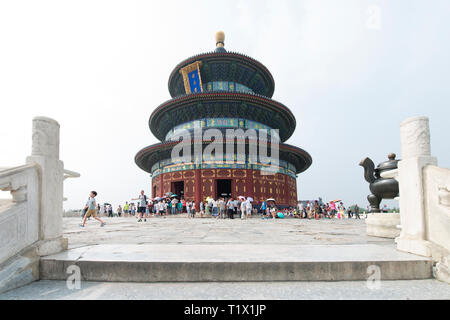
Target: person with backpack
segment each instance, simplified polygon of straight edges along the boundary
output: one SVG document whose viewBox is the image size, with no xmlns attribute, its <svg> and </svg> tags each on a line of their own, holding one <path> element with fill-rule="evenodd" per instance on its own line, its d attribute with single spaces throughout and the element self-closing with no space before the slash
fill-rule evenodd
<svg viewBox="0 0 450 320">
<path fill-rule="evenodd" d="M 147 203 L 147 197 L 144 192 L 144 190 L 141 190 L 141 193 L 138 198 L 132 199 L 133 200 L 139 200 L 139 205 L 138 210 L 139 218 L 137 222 L 142 222 L 142 217 L 144 217 L 144 222 L 146 222 L 147 215 L 146 211 Z"/>
</svg>

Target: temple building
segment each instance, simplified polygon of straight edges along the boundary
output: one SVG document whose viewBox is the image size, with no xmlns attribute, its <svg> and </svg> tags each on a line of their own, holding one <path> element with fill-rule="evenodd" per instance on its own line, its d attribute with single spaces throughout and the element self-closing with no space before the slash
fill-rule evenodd
<svg viewBox="0 0 450 320">
<path fill-rule="evenodd" d="M 275 86 L 273 77 L 267 68 L 259 62 L 243 54 L 227 51 L 224 47 L 224 33 L 220 31 L 216 33 L 216 51 L 196 55 L 181 62 L 174 68 L 169 77 L 168 88 L 172 98 L 158 106 L 149 117 L 150 131 L 161 141 L 140 150 L 135 157 L 136 164 L 151 175 L 152 197 L 161 197 L 170 191 L 189 200 L 194 200 L 198 209 L 199 202 L 208 198 L 251 196 L 256 202 L 273 197 L 280 206 L 289 206 L 297 204 L 297 175 L 309 168 L 312 162 L 311 156 L 304 149 L 284 143 L 294 132 L 296 125 L 296 120 L 292 112 L 281 103 L 271 99 Z M 226 132 L 232 129 L 248 133 L 252 131 L 263 132 L 256 141 L 248 138 L 233 140 L 234 152 L 232 156 L 225 155 L 227 148 L 225 138 Z M 190 144 L 192 156 L 181 162 L 173 158 L 173 148 L 180 143 L 179 134 L 193 134 Z M 277 152 L 268 157 L 276 156 L 277 160 L 268 165 L 260 155 L 253 157 L 251 151 L 265 146 L 269 154 L 278 138 Z M 215 152 L 210 156 L 205 152 L 212 141 L 223 143 L 223 154 Z M 224 139 L 212 138 L 210 132 L 223 134 Z M 238 149 L 239 140 L 244 145 L 245 149 Z M 200 158 L 195 150 L 203 152 Z M 244 154 L 239 154 L 237 150 L 244 150 Z"/>
</svg>

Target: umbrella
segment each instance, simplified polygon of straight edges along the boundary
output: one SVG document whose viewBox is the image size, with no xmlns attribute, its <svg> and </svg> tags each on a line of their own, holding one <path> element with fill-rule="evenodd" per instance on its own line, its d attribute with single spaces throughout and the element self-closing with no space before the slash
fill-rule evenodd
<svg viewBox="0 0 450 320">
<path fill-rule="evenodd" d="M 169 196 L 173 194 L 172 192 L 166 192 L 165 195 Z"/>
<path fill-rule="evenodd" d="M 245 201 L 245 197 L 243 196 L 238 196 L 239 199 L 244 199 Z"/>
<path fill-rule="evenodd" d="M 174 194 L 173 194 L 169 197 L 175 198 L 173 197 L 178 197 L 178 195 Z"/>
<path fill-rule="evenodd" d="M 157 197 L 152 200 L 158 201 L 161 200 L 161 197 Z"/>
<path fill-rule="evenodd" d="M 332 202 L 341 202 L 343 200 L 331 200 L 333 201 L 329 201 Z"/>
<path fill-rule="evenodd" d="M 246 198 L 251 202 L 252 202 L 255 200 L 251 197 Z"/>
<path fill-rule="evenodd" d="M 276 202 L 275 199 L 271 198 L 270 198 L 265 201 L 271 201 Z"/>
</svg>

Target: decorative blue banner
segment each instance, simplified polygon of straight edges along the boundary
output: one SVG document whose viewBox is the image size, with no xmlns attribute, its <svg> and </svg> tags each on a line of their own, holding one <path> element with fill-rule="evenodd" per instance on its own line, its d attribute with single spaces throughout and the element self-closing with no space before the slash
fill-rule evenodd
<svg viewBox="0 0 450 320">
<path fill-rule="evenodd" d="M 199 70 L 197 69 L 194 70 L 188 73 L 189 83 L 190 88 L 190 92 L 193 93 L 202 92 L 201 86 L 200 83 L 200 79 Z"/>
</svg>

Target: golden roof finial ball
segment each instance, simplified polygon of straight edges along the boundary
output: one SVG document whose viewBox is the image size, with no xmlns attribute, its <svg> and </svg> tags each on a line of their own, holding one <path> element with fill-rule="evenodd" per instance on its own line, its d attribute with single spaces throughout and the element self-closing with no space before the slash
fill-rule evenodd
<svg viewBox="0 0 450 320">
<path fill-rule="evenodd" d="M 219 47 L 224 47 L 224 45 L 225 35 L 223 31 L 217 31 L 215 35 L 216 42 L 216 46 Z"/>
</svg>

